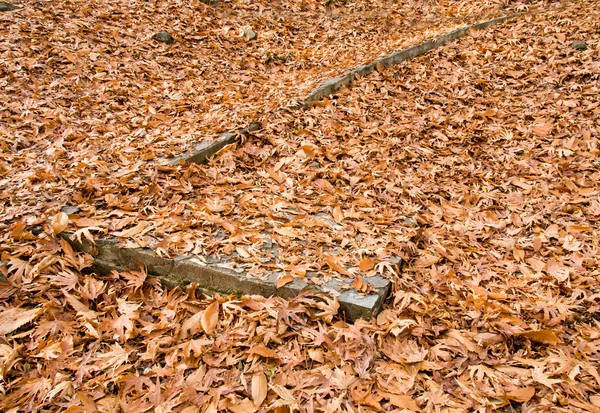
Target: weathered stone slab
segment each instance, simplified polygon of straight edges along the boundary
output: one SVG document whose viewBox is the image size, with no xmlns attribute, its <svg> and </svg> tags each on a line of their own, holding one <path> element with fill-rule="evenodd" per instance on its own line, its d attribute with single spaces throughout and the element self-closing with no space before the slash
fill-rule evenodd
<svg viewBox="0 0 600 413">
<path fill-rule="evenodd" d="M 338 294 L 340 309 L 348 320 L 354 321 L 359 318 L 369 319 L 379 312 L 390 290 L 391 285 L 390 281 L 379 276 L 364 278 L 363 281 L 372 285 L 374 289 L 374 293 L 362 294 L 353 289 L 342 289 L 343 286 L 352 284 L 352 278 L 333 279 L 321 287 L 308 282 L 315 274 L 310 274 L 304 279 L 298 278 L 278 289 L 276 284 L 280 274 L 272 271 L 265 279 L 259 279 L 231 269 L 217 263 L 207 263 L 195 257 L 162 258 L 154 255 L 152 250 L 143 248 L 131 249 L 119 247 L 116 239 L 98 239 L 95 246 L 87 241 L 82 243 L 72 240 L 67 233 L 61 235 L 70 242 L 77 250 L 88 252 L 94 256 L 94 269 L 101 273 L 107 273 L 114 269 L 131 269 L 138 270 L 142 264 L 150 274 L 158 277 L 168 286 L 180 285 L 196 282 L 203 289 L 226 293 L 289 297 L 293 297 L 308 288 L 314 290 L 328 292 L 332 290 Z"/>
<path fill-rule="evenodd" d="M 248 127 L 231 132 L 227 132 L 222 134 L 217 138 L 211 141 L 201 143 L 197 145 L 191 150 L 179 157 L 175 158 L 168 163 L 171 165 L 177 165 L 181 162 L 185 162 L 202 164 L 206 162 L 219 151 L 226 146 L 236 142 L 240 137 L 247 136 L 251 133 L 260 129 L 260 123 L 251 123 Z"/>
<path fill-rule="evenodd" d="M 368 64 L 354 68 L 345 75 L 327 80 L 322 83 L 314 89 L 298 108 L 307 108 L 314 102 L 318 101 L 329 95 L 333 94 L 342 87 L 349 84 L 355 80 L 357 75 L 364 76 L 376 70 L 378 66 L 383 67 L 387 67 L 401 63 L 424 54 L 432 50 L 440 47 L 465 35 L 471 30 L 482 30 L 493 25 L 498 24 L 507 20 L 521 16 L 527 13 L 516 14 L 505 16 L 460 28 L 425 41 L 419 44 L 400 51 L 391 53 Z"/>
</svg>

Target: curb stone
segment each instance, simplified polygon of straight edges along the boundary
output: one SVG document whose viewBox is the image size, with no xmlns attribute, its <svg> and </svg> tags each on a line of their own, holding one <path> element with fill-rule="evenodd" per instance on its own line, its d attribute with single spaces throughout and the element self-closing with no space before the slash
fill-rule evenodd
<svg viewBox="0 0 600 413">
<path fill-rule="evenodd" d="M 71 239 L 71 234 L 62 232 L 61 237 L 69 241 L 76 250 L 94 255 L 93 269 L 100 273 L 106 274 L 113 270 L 139 269 L 140 264 L 146 267 L 148 274 L 156 276 L 168 287 L 193 283 L 198 283 L 201 289 L 226 293 L 271 296 L 278 296 L 288 298 L 296 296 L 304 289 L 311 289 L 327 293 L 332 290 L 336 292 L 341 312 L 350 322 L 359 319 L 370 319 L 378 314 L 391 288 L 391 282 L 383 277 L 375 276 L 362 279 L 366 283 L 371 284 L 374 288 L 374 293 L 362 294 L 353 289 L 340 290 L 343 285 L 352 283 L 352 279 L 346 277 L 333 279 L 322 287 L 306 282 L 316 275 L 307 274 L 307 279 L 298 278 L 278 289 L 276 285 L 281 273 L 275 272 L 270 273 L 262 280 L 217 264 L 208 264 L 201 259 L 190 256 L 182 256 L 174 258 L 163 258 L 154 255 L 152 249 L 142 248 L 133 249 L 119 247 L 117 239 L 96 239 L 96 246 L 88 241 L 80 242 Z"/>
<path fill-rule="evenodd" d="M 211 141 L 200 143 L 193 148 L 182 155 L 169 161 L 169 165 L 174 166 L 184 162 L 201 164 L 205 163 L 214 155 L 219 151 L 226 146 L 236 142 L 241 137 L 247 137 L 252 132 L 259 130 L 261 125 L 255 122 L 250 124 L 246 127 L 232 132 L 221 133 L 217 138 Z"/>
<path fill-rule="evenodd" d="M 341 88 L 353 82 L 357 77 L 361 77 L 369 74 L 381 67 L 386 68 L 406 61 L 422 55 L 430 51 L 443 46 L 450 42 L 458 39 L 466 34 L 471 30 L 482 30 L 496 24 L 528 14 L 529 13 L 517 13 L 474 24 L 457 29 L 425 41 L 419 44 L 400 51 L 391 53 L 377 59 L 366 65 L 359 66 L 353 69 L 345 75 L 326 80 L 316 87 L 302 103 L 293 107 L 293 109 L 306 109 L 313 103 L 320 100 L 329 95 L 333 94 Z"/>
</svg>

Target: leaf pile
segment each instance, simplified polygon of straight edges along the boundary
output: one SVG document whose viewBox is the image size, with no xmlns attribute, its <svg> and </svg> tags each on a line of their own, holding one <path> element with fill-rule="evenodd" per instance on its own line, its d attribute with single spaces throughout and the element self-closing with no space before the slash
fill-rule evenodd
<svg viewBox="0 0 600 413">
<path fill-rule="evenodd" d="M 0 410 L 243 412 L 423 411 L 428 412 L 497 411 L 595 412 L 600 410 L 600 272 L 598 263 L 600 210 L 598 65 L 600 2 L 571 3 L 479 32 L 418 59 L 373 75 L 300 113 L 274 112 L 261 132 L 226 150 L 207 166 L 158 167 L 126 152 L 110 161 L 97 161 L 116 152 L 94 153 L 95 145 L 67 171 L 66 151 L 46 170 L 35 168 L 36 156 L 57 147 L 7 150 L 1 189 L 10 203 L 2 211 L 2 255 L 8 280 L 0 282 Z M 257 276 L 275 269 L 297 277 L 314 270 L 324 279 L 341 273 L 366 278 L 378 271 L 394 281 L 394 293 L 378 319 L 347 324 L 338 318 L 336 300 L 308 292 L 288 301 L 280 298 L 201 296 L 192 289 L 165 291 L 142 270 L 101 276 L 87 271 L 92 257 L 77 253 L 54 235 L 66 228 L 79 231 L 78 236 L 118 235 L 126 246 L 155 245 L 158 254 L 197 253 L 225 257 Z M 74 214 L 58 213 L 61 203 L 76 203 L 82 210 Z M 574 40 L 585 41 L 586 51 L 571 46 Z"/>
</svg>

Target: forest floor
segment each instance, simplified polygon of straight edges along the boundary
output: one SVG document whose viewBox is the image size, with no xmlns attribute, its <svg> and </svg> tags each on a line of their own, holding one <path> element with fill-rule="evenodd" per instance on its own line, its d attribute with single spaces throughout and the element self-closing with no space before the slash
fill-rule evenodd
<svg viewBox="0 0 600 413">
<path fill-rule="evenodd" d="M 390 9 L 389 2 L 276 2 L 151 2 L 30 2 L 17 11 L 0 13 L 0 87 L 0 194 L 1 259 L 6 280 L 0 283 L 0 411 L 104 411 L 251 412 L 259 411 L 600 412 L 600 272 L 600 165 L 599 156 L 600 2 L 535 3 L 467 2 L 401 2 Z M 313 271 L 325 279 L 343 271 L 354 277 L 379 274 L 393 281 L 393 294 L 377 318 L 348 324 L 338 315 L 335 299 L 309 292 L 292 299 L 201 295 L 192 289 L 168 291 L 142 270 L 99 275 L 90 271 L 91 256 L 76 252 L 55 234 L 62 230 L 76 231 L 79 237 L 117 236 L 125 247 L 154 245 L 158 255 L 196 254 L 234 257 L 235 265 L 258 277 L 275 267 L 296 278 Z M 413 60 L 371 74 L 302 111 L 285 109 L 324 80 L 373 59 L 458 27 L 517 11 L 532 10 L 536 12 L 475 33 Z M 259 120 L 263 128 L 227 149 L 207 164 L 167 166 L 164 162 L 203 138 Z M 177 40 L 165 46 L 151 37 L 165 29 Z M 239 35 L 250 27 L 259 35 L 253 42 Z M 276 260 L 264 242 L 275 243 L 280 250 Z M 66 205 L 78 207 L 68 215 L 60 210 Z M 390 263 L 399 256 L 403 264 L 400 270 Z"/>
</svg>

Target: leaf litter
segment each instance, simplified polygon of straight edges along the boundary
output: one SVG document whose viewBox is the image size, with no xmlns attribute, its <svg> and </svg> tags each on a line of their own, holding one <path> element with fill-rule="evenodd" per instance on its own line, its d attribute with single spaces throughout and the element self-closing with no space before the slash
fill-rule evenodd
<svg viewBox="0 0 600 413">
<path fill-rule="evenodd" d="M 50 129 L 31 146 L 18 147 L 19 138 L 49 127 L 41 124 L 42 111 L 29 110 L 6 116 L 1 189 L 6 202 L 2 209 L 2 273 L 7 280 L 0 282 L 0 316 L 4 335 L 0 339 L 0 408 L 4 411 L 307 411 L 522 411 L 591 412 L 600 410 L 598 250 L 600 205 L 598 178 L 598 2 L 573 3 L 480 32 L 420 58 L 365 78 L 302 113 L 276 112 L 259 133 L 232 147 L 208 164 L 159 168 L 121 146 L 100 153 L 101 140 L 122 140 L 126 132 L 91 140 L 84 129 L 69 150 L 51 140 L 60 130 Z M 348 324 L 338 317 L 336 299 L 307 291 L 294 298 L 204 296 L 191 288 L 166 290 L 143 270 L 98 275 L 90 272 L 91 256 L 77 252 L 54 234 L 67 228 L 85 230 L 93 237 L 121 232 L 123 245 L 144 246 L 158 240 L 157 251 L 169 255 L 189 252 L 226 257 L 256 276 L 275 268 L 297 277 L 314 270 L 324 278 L 349 273 L 359 288 L 362 278 L 381 272 L 395 283 L 392 297 L 376 319 Z M 82 211 L 67 216 L 60 208 L 66 203 L 75 203 Z M 570 43 L 584 38 L 587 50 L 575 50 Z M 56 115 L 56 129 L 72 123 Z M 61 93 L 69 93 L 60 79 L 53 79 Z M 12 104 L 36 104 L 32 96 Z"/>
</svg>

